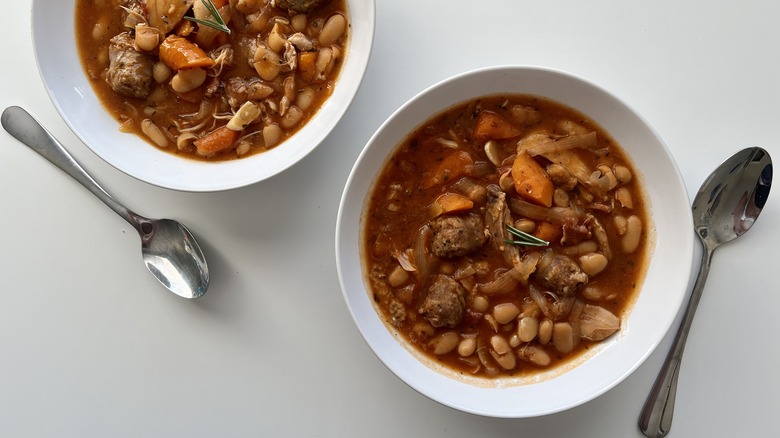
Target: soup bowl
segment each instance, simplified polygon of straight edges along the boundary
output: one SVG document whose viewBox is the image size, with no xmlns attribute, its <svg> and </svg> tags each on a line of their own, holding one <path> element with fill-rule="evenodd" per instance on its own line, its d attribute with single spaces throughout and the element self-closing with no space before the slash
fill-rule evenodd
<svg viewBox="0 0 780 438">
<path fill-rule="evenodd" d="M 597 85 L 571 74 L 546 68 L 529 66 L 499 66 L 472 71 L 449 78 L 421 92 L 392 114 L 370 139 L 356 161 L 344 188 L 337 217 L 335 249 L 338 274 L 344 298 L 357 327 L 369 346 L 384 365 L 406 384 L 433 400 L 462 411 L 486 416 L 516 418 L 550 414 L 580 405 L 604 393 L 627 377 L 651 354 L 667 333 L 682 304 L 693 266 L 693 228 L 687 191 L 673 158 L 662 140 L 644 119 L 615 96 Z M 645 277 L 635 300 L 622 317 L 620 331 L 564 366 L 523 377 L 480 378 L 463 376 L 420 353 L 380 317 L 369 288 L 364 242 L 369 197 L 379 174 L 393 152 L 413 130 L 435 115 L 461 102 L 495 94 L 523 94 L 539 96 L 565 105 L 583 113 L 602 127 L 620 144 L 632 162 L 644 187 L 648 213 L 654 224 L 650 232 Z"/>
<path fill-rule="evenodd" d="M 72 131 L 97 155 L 112 166 L 137 179 L 164 188 L 193 192 L 213 192 L 247 186 L 269 178 L 292 166 L 311 152 L 326 138 L 348 109 L 359 87 L 367 67 L 373 43 L 375 22 L 375 1 L 347 1 L 350 20 L 348 49 L 332 94 L 312 118 L 293 136 L 270 150 L 237 160 L 209 162 L 185 158 L 164 151 L 152 146 L 137 135 L 120 132 L 118 121 L 104 108 L 89 82 L 80 60 L 75 39 L 74 16 L 76 0 L 49 1 L 45 0 L 34 0 L 32 4 L 32 38 L 37 64 L 48 94 L 55 107 Z"/>
</svg>

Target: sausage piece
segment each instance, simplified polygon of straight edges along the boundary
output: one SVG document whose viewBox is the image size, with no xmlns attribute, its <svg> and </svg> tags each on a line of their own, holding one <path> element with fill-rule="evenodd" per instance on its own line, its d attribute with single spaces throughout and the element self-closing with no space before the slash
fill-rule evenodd
<svg viewBox="0 0 780 438">
<path fill-rule="evenodd" d="M 419 308 L 419 313 L 434 327 L 453 327 L 460 323 L 463 318 L 465 310 L 465 298 L 466 290 L 459 282 L 445 275 L 437 275 L 428 289 L 421 306 Z"/>
<path fill-rule="evenodd" d="M 109 48 L 109 66 L 106 76 L 106 80 L 113 90 L 124 97 L 144 98 L 149 95 L 152 78 L 152 72 L 153 62 L 148 56 L 136 50 L 134 44 L 134 39 L 129 32 L 123 32 L 112 38 Z"/>
<path fill-rule="evenodd" d="M 431 225 L 433 232 L 433 238 L 431 251 L 438 257 L 447 258 L 455 258 L 467 255 L 478 249 L 485 243 L 486 239 L 483 222 L 479 216 L 471 214 L 466 216 L 458 216 L 452 215 L 446 216 L 442 216 L 433 221 Z"/>
<path fill-rule="evenodd" d="M 588 282 L 589 278 L 572 259 L 564 255 L 555 255 L 547 266 L 540 267 L 536 273 L 536 277 L 541 284 L 549 288 L 558 295 L 565 296 L 572 295 L 584 285 Z"/>
</svg>

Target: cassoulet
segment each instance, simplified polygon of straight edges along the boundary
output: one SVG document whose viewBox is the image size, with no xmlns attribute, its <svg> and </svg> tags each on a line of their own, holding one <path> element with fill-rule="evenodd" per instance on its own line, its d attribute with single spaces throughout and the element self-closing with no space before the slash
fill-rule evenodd
<svg viewBox="0 0 780 438">
<path fill-rule="evenodd" d="M 332 93 L 347 47 L 349 24 L 346 0 L 77 0 L 75 18 L 77 42 L 82 62 L 96 92 L 105 107 L 119 120 L 121 131 L 135 133 L 161 149 L 192 158 L 215 160 L 234 159 L 276 147 L 307 123 Z"/>
<path fill-rule="evenodd" d="M 381 315 L 410 345 L 459 373 L 484 377 L 521 376 L 559 366 L 620 331 L 622 317 L 635 297 L 646 268 L 645 257 L 650 221 L 641 183 L 629 158 L 604 129 L 581 113 L 552 101 L 528 95 L 487 96 L 457 105 L 421 124 L 391 155 L 370 193 L 364 220 L 364 266 L 372 294 Z"/>
</svg>

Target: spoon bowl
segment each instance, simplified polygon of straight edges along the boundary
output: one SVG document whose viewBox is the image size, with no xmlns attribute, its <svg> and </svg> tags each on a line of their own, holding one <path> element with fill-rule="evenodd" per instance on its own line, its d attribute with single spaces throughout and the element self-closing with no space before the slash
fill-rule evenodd
<svg viewBox="0 0 780 438">
<path fill-rule="evenodd" d="M 640 414 L 639 427 L 644 435 L 651 438 L 659 438 L 667 435 L 671 426 L 680 366 L 687 336 L 707 278 L 714 250 L 722 244 L 736 239 L 752 227 L 766 202 L 771 187 L 772 173 L 772 161 L 768 152 L 758 147 L 743 149 L 725 161 L 704 181 L 694 200 L 692 208 L 695 231 L 704 248 L 699 272 L 681 324 L 659 374 Z"/>
<path fill-rule="evenodd" d="M 135 213 L 123 206 L 97 184 L 70 155 L 63 146 L 24 109 L 12 106 L 3 111 L 0 121 L 7 132 L 57 166 L 84 186 L 135 228 L 141 237 L 143 260 L 150 272 L 170 291 L 184 298 L 196 298 L 201 296 L 207 291 L 209 283 L 209 273 L 206 261 L 200 248 L 191 232 L 181 223 L 168 219 L 149 219 Z"/>
</svg>

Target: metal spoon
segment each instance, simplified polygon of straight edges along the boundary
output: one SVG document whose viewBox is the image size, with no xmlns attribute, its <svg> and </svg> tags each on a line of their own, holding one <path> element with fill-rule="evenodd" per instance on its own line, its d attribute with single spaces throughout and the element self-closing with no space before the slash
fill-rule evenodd
<svg viewBox="0 0 780 438">
<path fill-rule="evenodd" d="M 57 166 L 79 182 L 134 227 L 141 237 L 143 260 L 150 272 L 167 288 L 174 293 L 185 298 L 197 298 L 207 291 L 209 283 L 209 271 L 201 249 L 188 229 L 177 221 L 166 219 L 153 220 L 141 216 L 129 210 L 118 202 L 94 181 L 55 138 L 22 108 L 13 106 L 5 110 L 0 119 L 6 131 Z"/>
<path fill-rule="evenodd" d="M 667 357 L 642 410 L 639 421 L 639 427 L 643 434 L 651 438 L 664 437 L 669 431 L 672 421 L 678 377 L 683 352 L 688 333 L 707 278 L 713 252 L 720 245 L 735 239 L 751 228 L 764 206 L 770 191 L 772 176 L 772 162 L 769 153 L 762 148 L 754 147 L 740 151 L 721 164 L 707 179 L 700 188 L 693 203 L 694 227 L 704 247 L 699 272 L 683 319 Z"/>
</svg>

